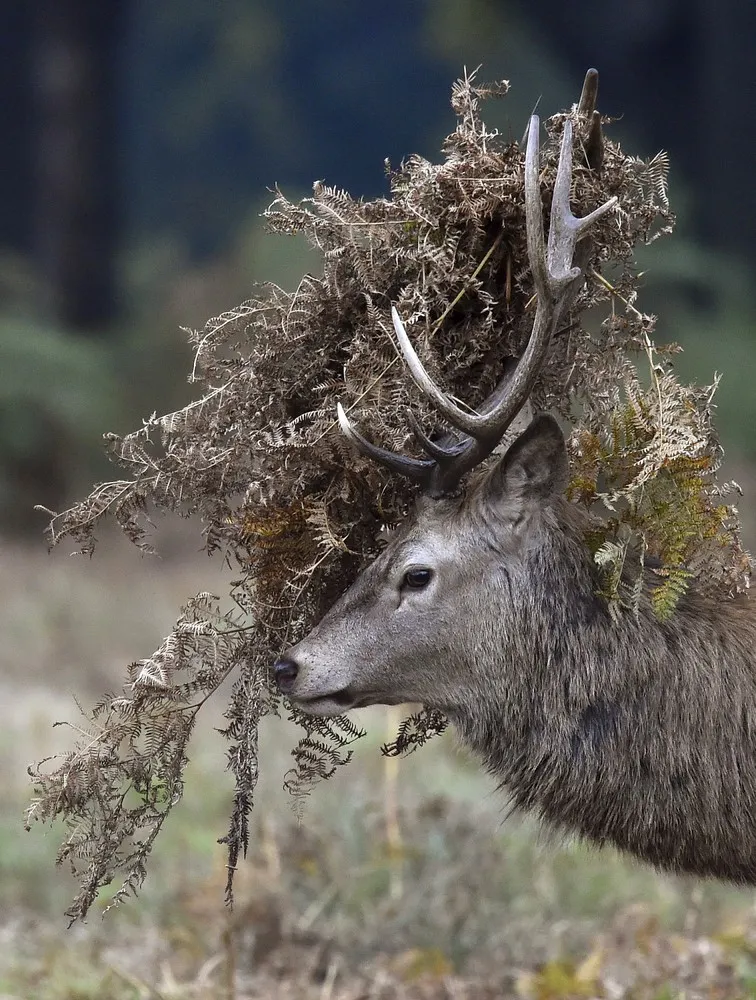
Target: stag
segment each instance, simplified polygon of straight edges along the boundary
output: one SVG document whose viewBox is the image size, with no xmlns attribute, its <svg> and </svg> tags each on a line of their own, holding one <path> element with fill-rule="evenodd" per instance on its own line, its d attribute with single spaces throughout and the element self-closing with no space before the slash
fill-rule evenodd
<svg viewBox="0 0 756 1000">
<path fill-rule="evenodd" d="M 365 439 L 339 406 L 340 428 L 356 449 L 422 487 L 414 514 L 309 634 L 285 652 L 273 667 L 279 688 L 304 712 L 325 716 L 372 704 L 420 703 L 443 712 L 520 809 L 534 811 L 544 822 L 601 846 L 607 842 L 663 869 L 756 884 L 756 622 L 747 596 L 718 601 L 690 589 L 669 621 L 657 619 L 647 590 L 636 613 L 613 617 L 600 593 L 597 569 L 585 542 L 586 514 L 564 496 L 569 463 L 560 424 L 548 414 L 539 414 L 501 455 L 494 453 L 528 399 L 558 323 L 581 279 L 575 246 L 613 201 L 579 220 L 569 210 L 573 129 L 565 124 L 546 246 L 539 183 L 538 118 L 530 120 L 525 163 L 525 197 L 528 255 L 538 300 L 533 330 L 520 361 L 476 413 L 460 407 L 430 379 L 394 309 L 393 318 L 400 351 L 417 386 L 457 434 L 444 444 L 431 439 L 413 418 L 413 431 L 426 456 L 418 459 L 392 453 Z M 490 468 L 464 488 L 464 476 L 491 456 Z"/>
</svg>

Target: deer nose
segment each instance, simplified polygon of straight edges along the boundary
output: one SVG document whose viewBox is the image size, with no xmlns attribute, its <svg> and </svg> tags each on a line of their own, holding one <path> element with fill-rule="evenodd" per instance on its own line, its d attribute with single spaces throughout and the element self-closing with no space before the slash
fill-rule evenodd
<svg viewBox="0 0 756 1000">
<path fill-rule="evenodd" d="M 279 689 L 282 693 L 287 694 L 291 689 L 297 677 L 299 670 L 299 666 L 297 662 L 290 658 L 282 657 L 275 662 L 273 669 L 276 682 Z"/>
</svg>

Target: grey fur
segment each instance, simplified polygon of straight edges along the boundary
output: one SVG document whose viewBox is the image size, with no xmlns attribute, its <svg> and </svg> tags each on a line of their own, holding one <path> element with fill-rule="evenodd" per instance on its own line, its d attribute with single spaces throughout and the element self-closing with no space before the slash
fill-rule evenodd
<svg viewBox="0 0 756 1000">
<path fill-rule="evenodd" d="M 416 514 L 304 640 L 285 653 L 299 668 L 289 694 L 300 707 L 317 714 L 335 714 L 362 704 L 419 702 L 447 713 L 465 743 L 480 756 L 518 806 L 600 845 L 608 842 L 662 868 L 756 884 L 756 621 L 747 595 L 719 603 L 690 591 L 669 622 L 659 622 L 644 596 L 638 617 L 629 612 L 614 622 L 598 592 L 596 569 L 584 541 L 585 515 L 562 496 L 568 467 L 562 434 L 553 419 L 542 415 L 521 435 L 485 479 L 458 499 L 420 500 Z M 429 566 L 435 575 L 424 590 L 401 587 L 409 566 Z"/>
</svg>

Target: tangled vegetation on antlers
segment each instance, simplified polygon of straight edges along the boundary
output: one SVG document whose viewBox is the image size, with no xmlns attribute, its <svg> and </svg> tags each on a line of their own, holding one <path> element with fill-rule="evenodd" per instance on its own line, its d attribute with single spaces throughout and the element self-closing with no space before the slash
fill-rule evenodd
<svg viewBox="0 0 756 1000">
<path fill-rule="evenodd" d="M 381 533 L 401 521 L 413 499 L 413 486 L 386 475 L 352 450 L 337 429 L 337 401 L 385 447 L 411 449 L 405 410 L 410 404 L 428 427 L 435 419 L 399 360 L 389 310 L 395 303 L 429 372 L 453 393 L 478 403 L 494 388 L 508 357 L 521 355 L 532 329 L 533 285 L 527 262 L 522 146 L 488 130 L 481 116 L 482 100 L 507 94 L 507 82 L 481 86 L 469 75 L 453 86 L 452 105 L 458 119 L 438 165 L 413 155 L 397 170 L 389 169 L 390 197 L 366 202 L 318 183 L 312 197 L 293 205 L 280 192 L 266 214 L 273 233 L 304 233 L 322 255 L 322 276 L 306 275 L 293 293 L 265 284 L 253 298 L 191 334 L 197 399 L 181 410 L 149 420 L 127 437 L 107 436 L 114 460 L 127 471 L 124 480 L 99 485 L 86 500 L 51 519 L 50 544 L 69 539 L 91 554 L 100 520 L 110 514 L 135 544 L 148 550 L 149 511 L 156 508 L 202 519 L 206 550 L 220 554 L 235 571 L 228 604 L 206 593 L 189 600 L 171 634 L 150 658 L 130 665 L 123 690 L 102 700 L 89 714 L 87 731 L 70 753 L 32 768 L 36 794 L 27 821 L 64 817 L 69 832 L 58 854 L 80 876 L 80 890 L 67 913 L 72 920 L 84 917 L 101 887 L 119 877 L 115 903 L 139 889 L 154 840 L 182 793 L 187 747 L 199 709 L 226 678 L 235 675 L 224 735 L 237 788 L 228 833 L 230 900 L 235 866 L 248 845 L 248 822 L 258 775 L 258 728 L 261 718 L 282 708 L 268 669 L 277 652 L 305 634 L 377 549 Z M 635 248 L 671 230 L 664 153 L 647 162 L 625 154 L 615 142 L 601 137 L 602 120 L 595 108 L 597 74 L 590 72 L 579 104 L 545 123 L 550 140 L 540 156 L 544 214 L 548 212 L 564 121 L 572 119 L 576 143 L 573 208 L 581 216 L 615 195 L 618 207 L 600 220 L 578 250 L 586 279 L 556 335 L 532 396 L 535 408 L 555 410 L 571 423 L 572 501 L 605 509 L 602 526 L 589 541 L 605 573 L 607 598 L 616 615 L 631 613 L 645 558 L 652 554 L 662 579 L 655 596 L 659 616 L 669 616 L 691 577 L 731 593 L 747 585 L 748 563 L 739 544 L 736 515 L 716 481 L 720 450 L 711 424 L 711 388 L 680 385 L 668 364 L 675 347 L 656 348 L 651 339 L 655 320 L 636 309 Z M 291 713 L 304 732 L 285 783 L 296 797 L 350 759 L 350 745 L 361 733 L 349 719 L 324 719 Z M 421 711 L 404 722 L 388 753 L 409 751 L 446 726 L 440 714 Z"/>
</svg>

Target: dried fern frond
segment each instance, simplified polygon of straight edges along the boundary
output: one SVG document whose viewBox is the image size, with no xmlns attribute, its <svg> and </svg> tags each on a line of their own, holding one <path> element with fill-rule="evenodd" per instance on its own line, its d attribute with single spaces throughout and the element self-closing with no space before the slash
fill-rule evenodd
<svg viewBox="0 0 756 1000">
<path fill-rule="evenodd" d="M 85 552 L 93 551 L 100 521 L 111 514 L 135 544 L 148 546 L 151 511 L 158 509 L 201 518 L 207 551 L 219 553 L 235 571 L 229 594 L 238 612 L 230 618 L 204 596 L 188 606 L 168 640 L 152 658 L 131 669 L 124 692 L 88 715 L 89 727 L 72 754 L 34 770 L 38 794 L 29 818 L 64 817 L 71 832 L 61 852 L 83 879 L 71 918 L 84 916 L 99 887 L 118 875 L 124 879 L 121 895 L 138 889 L 153 840 L 181 790 L 187 743 L 197 710 L 227 676 L 236 673 L 225 730 L 236 791 L 228 834 L 230 900 L 234 868 L 248 843 L 248 820 L 258 775 L 258 725 L 262 716 L 281 710 L 268 668 L 279 652 L 305 635 L 378 547 L 380 536 L 405 518 L 414 490 L 354 453 L 337 428 L 337 400 L 385 447 L 413 450 L 404 413 L 410 404 L 428 428 L 439 423 L 398 359 L 389 309 L 396 304 L 426 369 L 452 394 L 475 406 L 491 392 L 509 358 L 521 355 L 531 330 L 533 286 L 526 249 L 523 148 L 488 129 L 482 117 L 483 100 L 507 93 L 508 83 L 480 85 L 472 73 L 455 84 L 451 100 L 458 121 L 437 164 L 413 155 L 389 175 L 390 197 L 364 201 L 321 182 L 298 204 L 278 192 L 265 217 L 273 233 L 303 233 L 321 255 L 322 275 L 305 275 L 293 293 L 265 284 L 246 302 L 191 333 L 196 400 L 175 413 L 151 417 L 131 435 L 107 437 L 110 454 L 127 471 L 120 481 L 101 485 L 72 509 L 52 517 L 50 544 L 72 539 Z M 577 106 L 545 123 L 550 140 L 540 152 L 544 215 L 548 212 L 564 121 L 571 119 L 576 143 L 572 208 L 580 217 L 616 195 L 617 212 L 604 216 L 578 248 L 586 278 L 555 336 L 532 397 L 535 408 L 554 409 L 576 423 L 572 444 L 574 500 L 589 504 L 603 498 L 611 514 L 591 544 L 607 570 L 609 606 L 632 602 L 646 550 L 660 558 L 659 614 L 669 614 L 689 576 L 713 580 L 727 592 L 745 584 L 734 511 L 721 505 L 714 484 L 719 452 L 710 426 L 710 393 L 681 386 L 652 351 L 653 318 L 636 309 L 635 249 L 671 230 L 665 153 L 648 162 L 628 155 L 609 137 L 597 163 L 591 123 Z M 299 802 L 313 781 L 348 761 L 358 730 L 346 719 L 323 722 L 293 712 L 304 732 L 285 782 Z M 405 722 L 388 753 L 412 750 L 447 724 L 438 713 L 421 712 Z M 638 352 L 651 359 L 651 388 L 635 372 Z"/>
<path fill-rule="evenodd" d="M 66 723 L 77 735 L 73 749 L 60 757 L 46 760 L 29 769 L 37 792 L 26 812 L 27 829 L 33 820 L 48 821 L 62 816 L 69 832 L 57 855 L 58 863 L 67 862 L 81 880 L 79 893 L 66 913 L 72 921 L 84 917 L 100 889 L 120 873 L 123 882 L 113 898 L 111 906 L 136 893 L 145 879 L 147 858 L 169 812 L 182 797 L 187 748 L 199 709 L 233 669 L 248 658 L 247 630 L 234 615 L 221 613 L 214 596 L 202 593 L 187 604 L 173 630 L 151 657 L 129 665 L 128 679 L 121 692 L 107 695 L 84 716 L 83 724 Z"/>
</svg>

